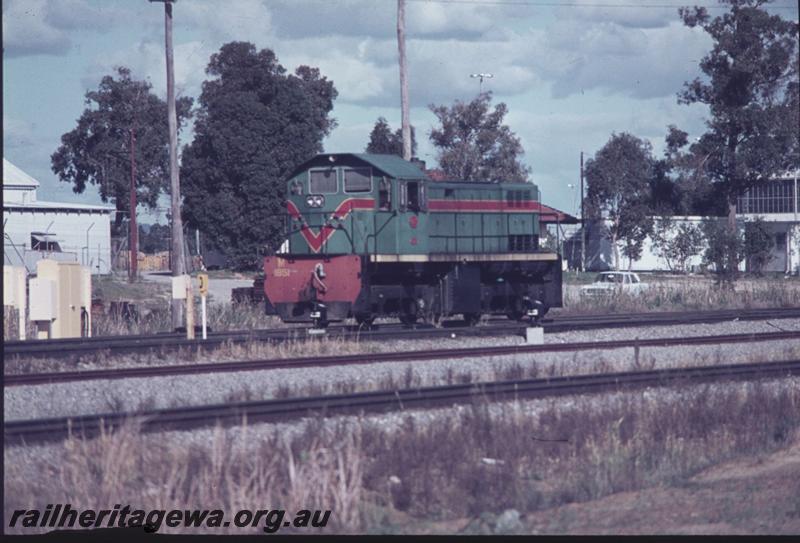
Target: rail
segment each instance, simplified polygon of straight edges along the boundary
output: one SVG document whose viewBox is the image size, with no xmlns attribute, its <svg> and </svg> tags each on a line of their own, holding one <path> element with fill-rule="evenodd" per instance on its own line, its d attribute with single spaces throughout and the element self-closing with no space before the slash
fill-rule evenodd
<svg viewBox="0 0 800 543">
<path fill-rule="evenodd" d="M 595 342 L 562 343 L 539 345 L 519 345 L 472 348 L 447 349 L 342 355 L 338 356 L 251 360 L 229 362 L 188 364 L 93 370 L 16 374 L 4 375 L 4 387 L 98 380 L 111 380 L 168 376 L 240 372 L 276 369 L 292 369 L 310 367 L 324 367 L 410 361 L 418 362 L 454 358 L 469 358 L 521 354 L 617 349 L 625 348 L 664 347 L 682 345 L 698 345 L 767 342 L 791 339 L 800 339 L 800 331 L 755 334 L 740 334 L 641 339 Z"/>
<path fill-rule="evenodd" d="M 689 367 L 643 371 L 487 382 L 396 390 L 196 406 L 154 410 L 132 413 L 110 413 L 42 419 L 4 421 L 5 444 L 27 444 L 43 441 L 61 440 L 69 436 L 89 438 L 114 430 L 127 423 L 136 423 L 142 432 L 187 430 L 218 425 L 233 425 L 283 421 L 313 416 L 329 416 L 442 407 L 474 402 L 503 401 L 637 389 L 643 387 L 662 387 L 734 380 L 752 380 L 800 376 L 800 359 L 776 362 Z"/>
<path fill-rule="evenodd" d="M 133 336 L 99 336 L 91 338 L 72 338 L 68 339 L 13 341 L 4 342 L 3 353 L 6 358 L 18 357 L 33 358 L 49 357 L 58 358 L 101 352 L 109 356 L 133 352 L 195 350 L 212 350 L 227 344 L 239 344 L 255 341 L 276 343 L 318 338 L 318 336 L 309 336 L 307 327 L 281 329 L 247 330 L 211 333 L 207 340 L 189 340 L 180 334 L 157 334 Z M 780 318 L 800 318 L 800 308 L 768 308 L 762 309 L 619 314 L 615 315 L 594 315 L 563 317 L 541 323 L 546 334 L 592 329 L 674 325 L 700 323 L 715 323 L 736 320 L 764 320 Z M 489 326 L 463 327 L 459 321 L 449 321 L 440 329 L 427 324 L 411 328 L 390 324 L 380 325 L 373 330 L 350 326 L 329 327 L 326 337 L 367 341 L 378 341 L 396 339 L 423 339 L 446 338 L 452 335 L 493 337 L 524 334 L 525 324 L 508 322 L 505 318 Z"/>
</svg>

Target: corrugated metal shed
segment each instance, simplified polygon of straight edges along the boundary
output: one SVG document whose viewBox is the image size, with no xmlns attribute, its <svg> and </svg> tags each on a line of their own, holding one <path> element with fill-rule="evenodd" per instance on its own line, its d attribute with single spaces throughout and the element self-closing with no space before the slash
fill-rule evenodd
<svg viewBox="0 0 800 543">
<path fill-rule="evenodd" d="M 4 264 L 25 266 L 32 273 L 35 269 L 36 261 L 45 258 L 67 261 L 76 261 L 90 268 L 93 273 L 110 273 L 111 266 L 110 219 L 116 208 L 112 206 L 38 200 L 36 196 L 40 183 L 4 158 L 3 165 L 3 204 Z"/>
</svg>

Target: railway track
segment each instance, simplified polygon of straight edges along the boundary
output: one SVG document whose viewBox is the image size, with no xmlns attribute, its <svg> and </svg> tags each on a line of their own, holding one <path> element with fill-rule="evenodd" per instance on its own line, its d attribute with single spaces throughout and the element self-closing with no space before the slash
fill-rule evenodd
<svg viewBox="0 0 800 543">
<path fill-rule="evenodd" d="M 177 334 L 162 334 L 49 340 L 11 341 L 4 343 L 3 350 L 4 357 L 53 358 L 76 356 L 99 352 L 111 355 L 132 353 L 176 351 L 181 349 L 196 350 L 213 350 L 225 344 L 238 344 L 254 341 L 275 343 L 301 340 L 320 336 L 309 334 L 310 328 L 286 328 L 288 329 L 254 330 L 211 333 L 207 340 L 188 340 Z M 556 320 L 545 320 L 542 325 L 546 333 L 551 333 L 591 329 L 723 322 L 733 320 L 758 320 L 782 318 L 800 318 L 800 308 L 779 308 L 775 309 L 764 309 L 647 313 L 569 317 L 560 317 Z M 454 334 L 464 336 L 491 337 L 524 334 L 525 324 L 493 320 L 490 325 L 473 327 L 447 325 L 441 328 L 421 326 L 411 329 L 392 324 L 382 325 L 376 329 L 366 330 L 343 326 L 333 327 L 327 330 L 325 337 L 343 339 L 357 339 L 361 341 L 377 341 L 393 339 L 430 339 L 450 337 Z"/>
<path fill-rule="evenodd" d="M 476 401 L 494 401 L 592 393 L 632 389 L 735 380 L 749 380 L 800 375 L 800 359 L 777 362 L 693 367 L 645 371 L 489 382 L 396 390 L 210 405 L 155 410 L 137 413 L 111 413 L 63 418 L 9 421 L 3 425 L 6 443 L 22 444 L 63 439 L 69 435 L 91 437 L 117 428 L 131 420 L 137 420 L 143 432 L 192 429 L 218 425 L 235 425 L 245 420 L 249 423 L 282 421 L 317 415 L 334 415 L 449 406 Z"/>
<path fill-rule="evenodd" d="M 766 342 L 800 338 L 800 331 L 783 332 L 661 338 L 536 345 L 512 345 L 465 348 L 339 355 L 324 357 L 305 357 L 285 359 L 265 359 L 227 362 L 171 365 L 41 373 L 9 374 L 4 376 L 4 387 L 97 380 L 104 379 L 109 380 L 236 372 L 275 369 L 336 366 L 407 361 L 426 361 L 453 358 L 471 358 L 533 353 L 570 352 L 592 349 L 611 349 L 645 347 L 663 347 L 681 345 L 707 345 L 752 342 Z"/>
</svg>

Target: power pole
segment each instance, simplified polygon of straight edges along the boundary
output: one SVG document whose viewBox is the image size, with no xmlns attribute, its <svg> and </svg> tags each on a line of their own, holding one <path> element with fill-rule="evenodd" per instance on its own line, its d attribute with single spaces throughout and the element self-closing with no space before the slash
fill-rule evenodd
<svg viewBox="0 0 800 543">
<path fill-rule="evenodd" d="M 168 117 L 169 133 L 170 168 L 171 194 L 171 213 L 172 217 L 171 232 L 171 244 L 172 249 L 171 268 L 173 278 L 186 274 L 182 220 L 180 206 L 181 202 L 177 150 L 177 125 L 174 89 L 174 73 L 172 35 L 172 0 L 149 0 L 163 2 L 165 7 L 165 38 L 166 60 Z M 182 323 L 182 302 L 178 300 L 172 300 L 172 320 L 173 328 L 179 328 Z"/>
<path fill-rule="evenodd" d="M 135 178 L 136 174 L 135 157 L 135 120 L 133 125 L 130 130 L 130 167 L 131 171 L 130 192 L 130 207 L 129 234 L 130 238 L 129 251 L 130 255 L 129 276 L 129 282 L 135 282 L 138 270 L 138 234 L 136 216 L 137 199 Z"/>
<path fill-rule="evenodd" d="M 584 164 L 583 153 L 581 150 L 580 157 L 580 180 L 581 202 L 581 215 L 580 219 L 581 229 L 581 265 L 580 267 L 581 271 L 586 271 L 585 255 L 586 251 L 585 249 L 586 241 L 585 220 L 584 197 Z"/>
<path fill-rule="evenodd" d="M 401 100 L 402 133 L 403 149 L 403 159 L 408 160 L 412 159 L 411 131 L 410 124 L 409 105 L 407 71 L 407 64 L 405 46 L 405 0 L 398 0 L 397 29 L 400 72 Z"/>
</svg>

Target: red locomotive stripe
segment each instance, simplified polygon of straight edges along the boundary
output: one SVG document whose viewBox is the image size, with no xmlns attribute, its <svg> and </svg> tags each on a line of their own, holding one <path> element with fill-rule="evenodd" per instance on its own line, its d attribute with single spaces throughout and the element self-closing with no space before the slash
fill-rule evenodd
<svg viewBox="0 0 800 543">
<path fill-rule="evenodd" d="M 535 201 L 510 202 L 503 200 L 439 200 L 431 199 L 429 202 L 429 210 L 434 212 L 524 212 L 541 211 L 541 206 L 539 202 Z"/>
<path fill-rule="evenodd" d="M 360 198 L 349 198 L 340 203 L 331 215 L 336 218 L 343 220 L 354 210 L 372 210 L 374 207 L 374 199 Z M 322 227 L 319 233 L 315 233 L 311 228 L 304 224 L 300 231 L 314 253 L 319 252 L 323 244 L 332 236 L 336 229 L 327 225 Z M 287 201 L 287 209 L 290 215 L 294 218 L 303 220 L 303 216 L 295 204 L 291 201 Z"/>
</svg>

